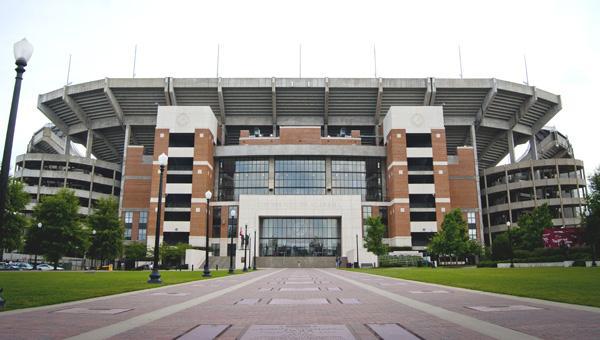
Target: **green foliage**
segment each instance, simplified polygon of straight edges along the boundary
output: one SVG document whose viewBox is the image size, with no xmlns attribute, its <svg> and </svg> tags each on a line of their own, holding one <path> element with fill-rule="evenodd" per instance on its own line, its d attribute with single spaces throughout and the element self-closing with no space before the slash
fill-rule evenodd
<svg viewBox="0 0 600 340">
<path fill-rule="evenodd" d="M 186 243 L 179 243 L 175 245 L 169 245 L 163 243 L 160 247 L 159 252 L 162 264 L 166 266 L 177 266 L 182 263 L 185 256 L 186 250 L 192 248 L 192 246 Z"/>
<path fill-rule="evenodd" d="M 538 207 L 534 208 L 532 212 L 523 213 L 518 220 L 518 228 L 511 229 L 515 248 L 529 250 L 540 247 L 543 247 L 543 230 L 546 228 L 550 228 L 553 226 L 551 213 L 548 205 L 545 203 Z"/>
<path fill-rule="evenodd" d="M 398 256 L 394 255 L 383 255 L 378 258 L 380 267 L 417 267 L 423 265 L 423 259 L 419 256 L 406 256 L 402 255 Z"/>
<path fill-rule="evenodd" d="M 23 183 L 11 177 L 9 181 L 6 202 L 6 212 L 3 223 L 0 226 L 0 249 L 6 249 L 10 251 L 21 248 L 23 244 L 23 236 L 26 228 L 29 223 L 29 219 L 20 212 L 25 209 L 25 208 L 30 199 L 29 195 L 25 192 Z"/>
<path fill-rule="evenodd" d="M 483 252 L 481 246 L 475 241 L 469 240 L 467 223 L 464 219 L 462 213 L 459 209 L 455 209 L 445 215 L 441 230 L 434 235 L 427 249 L 431 254 L 439 256 L 445 256 L 457 258 L 463 258 L 469 255 L 479 255 Z"/>
<path fill-rule="evenodd" d="M 89 250 L 89 254 L 91 258 L 102 260 L 107 260 L 111 261 L 117 258 L 122 254 L 123 246 L 122 247 L 124 230 L 123 225 L 118 216 L 118 202 L 113 198 L 99 199 L 92 214 L 88 218 L 87 224 L 89 230 L 95 230 L 96 234 L 91 236 L 91 245 Z"/>
<path fill-rule="evenodd" d="M 148 250 L 145 243 L 141 242 L 135 242 L 124 246 L 124 257 L 129 260 L 143 260 L 147 258 L 148 256 Z"/>
<path fill-rule="evenodd" d="M 364 238 L 364 247 L 369 251 L 379 256 L 382 255 L 386 255 L 388 252 L 388 246 L 382 242 L 385 234 L 386 226 L 382 222 L 380 216 L 369 216 L 366 221 L 367 228 L 366 235 Z"/>
<path fill-rule="evenodd" d="M 510 258 L 510 248 L 508 234 L 506 231 L 495 236 L 492 243 L 492 260 L 504 260 Z"/>
<path fill-rule="evenodd" d="M 590 178 L 590 191 L 587 199 L 589 215 L 590 216 L 584 217 L 585 230 L 584 237 L 587 244 L 596 248 L 600 247 L 600 169 L 599 167 Z"/>
<path fill-rule="evenodd" d="M 40 234 L 41 242 L 41 253 L 45 256 L 47 260 L 57 265 L 59 260 L 68 253 L 76 253 L 81 251 L 86 246 L 87 236 L 83 230 L 78 215 L 79 201 L 72 190 L 65 189 L 61 189 L 56 195 L 44 197 L 40 203 L 34 209 L 34 213 L 35 221 L 43 224 Z"/>
</svg>

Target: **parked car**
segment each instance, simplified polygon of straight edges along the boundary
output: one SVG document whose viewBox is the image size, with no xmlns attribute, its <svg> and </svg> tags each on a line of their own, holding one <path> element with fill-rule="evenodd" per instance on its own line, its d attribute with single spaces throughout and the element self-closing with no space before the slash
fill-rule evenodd
<svg viewBox="0 0 600 340">
<path fill-rule="evenodd" d="M 11 270 L 33 270 L 34 268 L 31 264 L 23 262 L 15 262 L 13 263 L 9 263 L 8 265 L 8 269 Z"/>
<path fill-rule="evenodd" d="M 38 264 L 36 268 L 38 270 L 45 271 L 54 270 L 54 266 L 49 264 L 41 263 L 43 264 Z M 63 270 L 65 269 L 61 267 L 57 267 L 56 270 Z"/>
<path fill-rule="evenodd" d="M 4 262 L 0 262 L 0 270 L 9 270 L 9 266 L 8 264 Z"/>
</svg>

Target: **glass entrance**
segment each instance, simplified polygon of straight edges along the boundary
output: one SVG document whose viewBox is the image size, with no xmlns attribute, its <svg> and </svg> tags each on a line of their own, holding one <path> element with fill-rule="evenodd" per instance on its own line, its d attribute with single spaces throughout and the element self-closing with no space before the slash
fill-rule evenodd
<svg viewBox="0 0 600 340">
<path fill-rule="evenodd" d="M 264 217 L 260 219 L 260 256 L 339 256 L 341 251 L 340 230 L 339 218 L 329 217 Z"/>
</svg>

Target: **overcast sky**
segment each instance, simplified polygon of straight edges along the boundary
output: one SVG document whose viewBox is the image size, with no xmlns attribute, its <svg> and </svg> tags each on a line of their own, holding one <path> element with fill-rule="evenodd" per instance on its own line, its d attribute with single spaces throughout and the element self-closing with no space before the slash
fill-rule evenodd
<svg viewBox="0 0 600 340">
<path fill-rule="evenodd" d="M 373 44 L 377 51 L 377 77 L 460 77 L 458 47 L 461 46 L 464 77 L 497 78 L 520 83 L 525 81 L 523 55 L 527 57 L 530 84 L 562 96 L 563 110 L 549 123 L 568 136 L 574 147 L 576 157 L 584 160 L 588 176 L 600 163 L 599 110 L 596 104 L 598 89 L 600 50 L 600 1 L 588 1 L 301 1 L 64 1 L 0 0 L 0 147 L 4 143 L 14 80 L 13 43 L 25 37 L 34 45 L 35 50 L 24 77 L 12 157 L 24 153 L 31 135 L 48 120 L 36 107 L 38 94 L 52 91 L 66 85 L 68 57 L 72 55 L 70 82 L 79 83 L 109 77 L 132 77 L 134 46 L 138 45 L 136 77 L 215 77 L 217 44 L 221 45 L 220 72 L 221 77 L 298 77 L 298 46 L 302 43 L 302 77 L 374 77 Z"/>
</svg>

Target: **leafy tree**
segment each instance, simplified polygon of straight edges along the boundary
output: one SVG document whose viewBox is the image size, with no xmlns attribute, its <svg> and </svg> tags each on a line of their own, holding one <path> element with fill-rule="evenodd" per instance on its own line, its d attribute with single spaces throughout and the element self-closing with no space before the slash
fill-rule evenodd
<svg viewBox="0 0 600 340">
<path fill-rule="evenodd" d="M 383 243 L 383 239 L 385 232 L 386 226 L 382 222 L 380 216 L 369 216 L 366 221 L 367 228 L 366 235 L 364 238 L 364 247 L 369 251 L 377 255 L 384 255 L 388 254 L 388 246 Z"/>
<path fill-rule="evenodd" d="M 112 261 L 120 256 L 123 250 L 123 240 L 124 230 L 123 225 L 118 216 L 118 202 L 113 198 L 99 199 L 92 214 L 88 218 L 87 225 L 89 230 L 94 230 L 97 232 L 92 237 L 89 252 L 90 258 L 98 259 L 104 262 L 105 260 Z"/>
<path fill-rule="evenodd" d="M 25 237 L 25 242 L 24 249 L 25 253 L 30 254 L 35 254 L 35 263 L 37 263 L 37 255 L 44 253 L 42 247 L 42 231 L 40 227 L 38 227 L 37 223 L 32 223 L 26 228 Z"/>
<path fill-rule="evenodd" d="M 42 253 L 56 268 L 60 259 L 67 254 L 77 252 L 85 246 L 87 234 L 83 231 L 78 215 L 79 201 L 72 190 L 66 189 L 60 189 L 56 195 L 44 197 L 40 203 L 34 209 L 34 216 L 36 221 L 42 223 L 41 233 L 40 231 Z"/>
<path fill-rule="evenodd" d="M 592 247 L 593 255 L 593 262 L 596 263 L 597 249 L 600 245 L 600 169 L 599 167 L 590 178 L 590 192 L 587 198 L 589 216 L 584 216 L 585 227 L 585 231 L 584 235 L 586 243 Z"/>
<path fill-rule="evenodd" d="M 538 207 L 534 208 L 532 212 L 523 213 L 518 220 L 518 227 L 511 231 L 515 244 L 516 249 L 531 250 L 536 248 L 543 247 L 543 230 L 546 228 L 550 228 L 553 226 L 551 213 L 548 205 L 545 203 Z"/>
<path fill-rule="evenodd" d="M 148 255 L 148 250 L 145 243 L 141 242 L 135 242 L 124 246 L 124 256 L 126 259 L 135 261 L 140 260 L 146 259 Z"/>
<path fill-rule="evenodd" d="M 475 241 L 469 240 L 467 223 L 464 218 L 460 209 L 455 209 L 445 215 L 443 223 L 440 231 L 434 235 L 428 247 L 429 252 L 434 255 L 456 259 L 463 258 L 468 255 L 477 255 L 481 254 L 481 246 Z"/>
<path fill-rule="evenodd" d="M 492 245 L 492 260 L 505 260 L 510 258 L 510 248 L 508 234 L 506 231 L 497 235 L 494 239 Z"/>
<path fill-rule="evenodd" d="M 21 213 L 25 208 L 31 197 L 25 192 L 23 183 L 13 178 L 10 178 L 7 193 L 4 220 L 0 227 L 0 259 L 2 259 L 4 249 L 10 251 L 21 248 L 23 244 L 23 237 L 25 229 L 28 224 L 28 218 Z"/>
<path fill-rule="evenodd" d="M 186 243 L 179 243 L 175 245 L 170 245 L 162 243 L 159 250 L 161 261 L 165 266 L 174 265 L 180 265 L 183 261 L 187 249 L 191 248 L 192 246 Z"/>
</svg>

